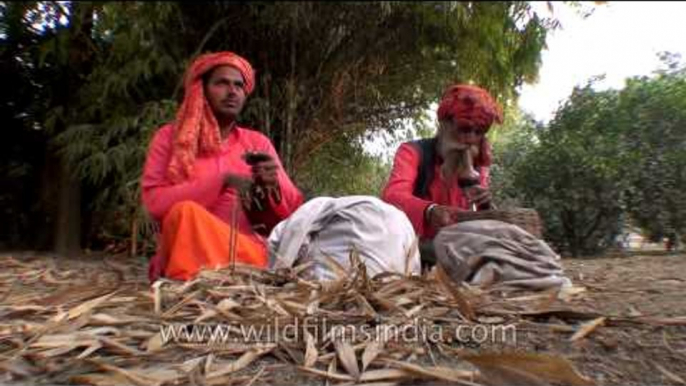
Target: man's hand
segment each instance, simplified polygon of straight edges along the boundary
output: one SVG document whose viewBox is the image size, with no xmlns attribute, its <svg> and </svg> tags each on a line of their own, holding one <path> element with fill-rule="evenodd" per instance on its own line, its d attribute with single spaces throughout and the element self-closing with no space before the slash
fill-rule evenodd
<svg viewBox="0 0 686 386">
<path fill-rule="evenodd" d="M 252 184 L 252 180 L 248 178 L 238 175 L 231 173 L 225 173 L 223 183 L 223 188 L 225 189 L 230 187 L 235 189 L 240 192 L 246 192 L 250 190 Z"/>
<path fill-rule="evenodd" d="M 435 229 L 440 229 L 446 226 L 451 225 L 456 222 L 456 218 L 462 210 L 461 210 L 447 206 L 439 205 L 435 205 L 430 211 L 427 215 L 428 224 Z"/>
<path fill-rule="evenodd" d="M 252 168 L 252 173 L 255 184 L 268 188 L 273 188 L 278 186 L 278 182 L 277 173 L 278 167 L 276 162 L 272 156 L 266 153 L 258 152 L 249 152 L 244 155 L 245 160 Z"/>
<path fill-rule="evenodd" d="M 486 208 L 490 207 L 492 197 L 490 190 L 479 185 L 475 185 L 466 189 L 465 193 L 467 196 L 470 204 L 476 204 L 477 208 Z"/>
<path fill-rule="evenodd" d="M 253 181 L 249 178 L 248 178 L 231 173 L 226 173 L 224 176 L 223 189 L 229 188 L 234 188 L 238 192 L 241 202 L 243 206 L 246 210 L 250 209 L 252 205 L 252 201 Z"/>
<path fill-rule="evenodd" d="M 251 166 L 253 185 L 251 191 L 251 200 L 252 204 L 248 210 L 256 209 L 260 211 L 267 207 L 267 200 L 269 196 L 277 203 L 281 201 L 280 191 L 278 181 L 278 166 L 275 159 L 269 154 L 262 152 L 247 152 L 242 156 L 246 163 Z"/>
</svg>

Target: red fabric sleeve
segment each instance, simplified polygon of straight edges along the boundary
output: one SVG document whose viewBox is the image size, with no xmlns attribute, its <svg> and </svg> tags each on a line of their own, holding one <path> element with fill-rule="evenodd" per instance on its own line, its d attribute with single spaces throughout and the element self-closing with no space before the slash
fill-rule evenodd
<svg viewBox="0 0 686 386">
<path fill-rule="evenodd" d="M 433 202 L 414 196 L 413 192 L 415 181 L 418 175 L 418 168 L 420 161 L 420 156 L 418 151 L 410 143 L 405 143 L 400 146 L 395 155 L 393 168 L 388 181 L 382 193 L 382 199 L 387 202 L 397 207 L 407 215 L 414 228 L 416 233 L 420 236 L 425 236 L 428 229 L 425 229 L 424 210 Z"/>
<path fill-rule="evenodd" d="M 187 200 L 194 201 L 205 207 L 217 200 L 222 188 L 223 180 L 221 175 L 211 176 L 201 179 L 193 179 L 177 184 L 172 184 L 166 177 L 168 166 L 172 151 L 173 127 L 167 124 L 156 133 L 149 147 L 147 156 L 143 171 L 141 183 L 143 205 L 150 215 L 160 222 L 172 206 L 176 203 Z"/>
</svg>

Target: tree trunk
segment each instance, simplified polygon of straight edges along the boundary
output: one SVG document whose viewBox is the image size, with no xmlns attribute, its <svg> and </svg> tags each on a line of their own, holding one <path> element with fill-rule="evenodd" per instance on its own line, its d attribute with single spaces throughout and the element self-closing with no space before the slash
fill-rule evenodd
<svg viewBox="0 0 686 386">
<path fill-rule="evenodd" d="M 68 48 L 68 58 L 65 70 L 65 76 L 57 81 L 58 91 L 53 105 L 62 107 L 66 117 L 64 121 L 59 122 L 56 128 L 56 134 L 62 132 L 70 123 L 70 119 L 77 115 L 69 109 L 74 105 L 73 101 L 82 83 L 81 77 L 90 72 L 93 53 L 91 47 L 95 7 L 93 4 L 73 2 L 70 8 L 70 15 Z M 55 154 L 55 160 L 57 164 L 57 172 L 51 183 L 56 185 L 56 208 L 54 238 L 54 250 L 60 254 L 72 254 L 79 251 L 81 247 L 82 230 L 81 213 L 81 183 L 72 173 L 73 169 L 62 156 Z M 59 150 L 52 148 L 55 153 Z"/>
<path fill-rule="evenodd" d="M 561 213 L 561 218 L 564 231 L 564 237 L 568 244 L 570 254 L 574 257 L 579 257 L 579 243 L 577 237 L 575 217 L 574 211 L 565 209 Z"/>
<path fill-rule="evenodd" d="M 59 254 L 66 255 L 75 253 L 79 251 L 81 247 L 81 186 L 79 181 L 73 177 L 65 160 L 61 158 L 59 160 L 58 173 L 54 180 L 57 185 L 57 214 L 55 224 L 54 250 Z"/>
</svg>

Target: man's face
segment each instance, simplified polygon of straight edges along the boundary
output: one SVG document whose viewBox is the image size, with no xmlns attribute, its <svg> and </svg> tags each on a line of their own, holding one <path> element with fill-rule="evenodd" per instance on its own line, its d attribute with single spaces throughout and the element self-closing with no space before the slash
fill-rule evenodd
<svg viewBox="0 0 686 386">
<path fill-rule="evenodd" d="M 473 158 L 478 154 L 480 142 L 485 132 L 481 129 L 473 130 L 474 129 L 458 125 L 452 120 L 444 120 L 439 122 L 438 137 L 438 154 L 444 161 L 442 168 L 442 173 L 445 178 L 450 178 L 456 173 L 474 174 L 473 168 L 467 166 L 468 158 Z"/>
<path fill-rule="evenodd" d="M 479 145 L 485 134 L 485 129 L 480 127 L 473 127 L 459 123 L 454 119 L 441 121 L 439 136 L 448 141 L 453 143 L 457 143 L 467 145 Z"/>
<path fill-rule="evenodd" d="M 244 80 L 240 72 L 234 67 L 225 65 L 217 67 L 212 71 L 205 84 L 204 91 L 207 99 L 215 115 L 219 119 L 226 119 L 235 120 L 238 115 L 241 111 L 244 105 L 246 97 Z"/>
</svg>

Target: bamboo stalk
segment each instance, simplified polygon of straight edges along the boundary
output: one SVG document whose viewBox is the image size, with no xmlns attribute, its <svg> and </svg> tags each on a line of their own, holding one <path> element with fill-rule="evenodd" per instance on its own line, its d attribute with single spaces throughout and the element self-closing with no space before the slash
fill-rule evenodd
<svg viewBox="0 0 686 386">
<path fill-rule="evenodd" d="M 135 214 L 134 215 L 132 220 L 131 231 L 130 253 L 130 257 L 135 257 L 137 254 L 138 229 L 138 223 Z"/>
</svg>

